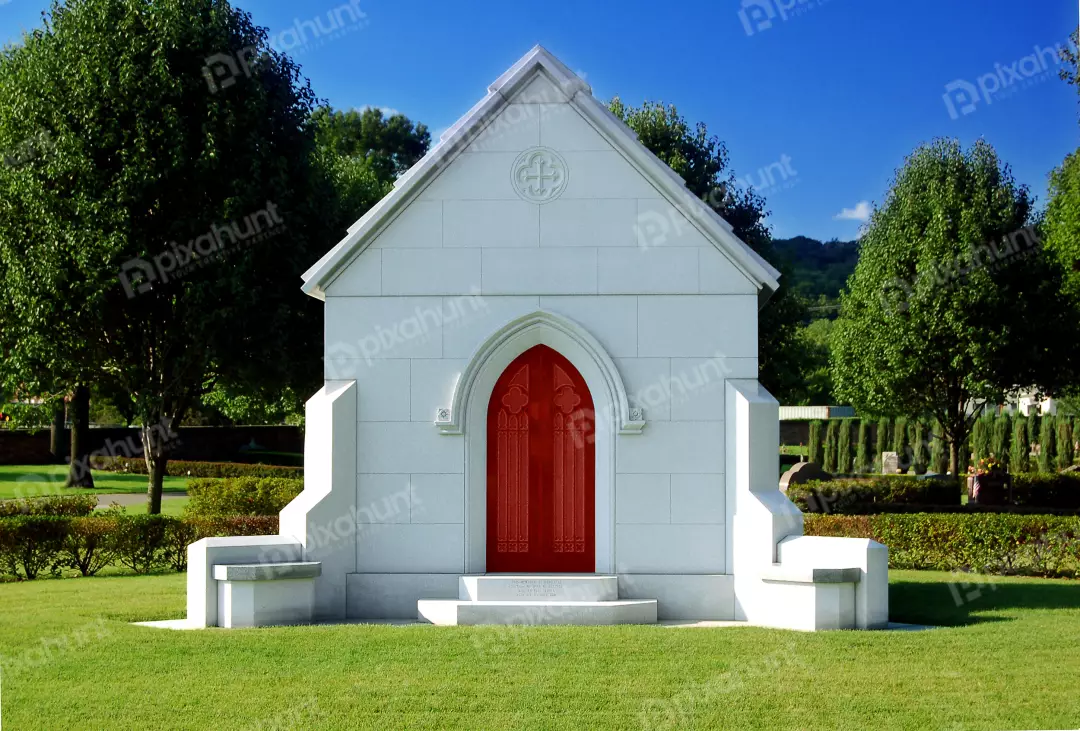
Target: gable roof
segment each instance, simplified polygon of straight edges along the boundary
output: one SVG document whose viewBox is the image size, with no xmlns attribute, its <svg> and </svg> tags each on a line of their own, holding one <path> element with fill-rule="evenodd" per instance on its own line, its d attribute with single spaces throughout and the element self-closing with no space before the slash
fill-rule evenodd
<svg viewBox="0 0 1080 731">
<path fill-rule="evenodd" d="M 323 300 L 326 286 L 381 233 L 384 228 L 447 167 L 454 161 L 537 74 L 544 74 L 568 99 L 570 104 L 640 173 L 750 280 L 758 287 L 761 305 L 777 290 L 780 273 L 733 233 L 732 226 L 703 201 L 689 191 L 682 178 L 641 143 L 635 132 L 592 95 L 591 87 L 543 47 L 537 45 L 496 80 L 488 89 L 488 94 L 442 135 L 438 144 L 396 181 L 393 190 L 350 227 L 346 236 L 303 275 L 303 292 Z"/>
</svg>

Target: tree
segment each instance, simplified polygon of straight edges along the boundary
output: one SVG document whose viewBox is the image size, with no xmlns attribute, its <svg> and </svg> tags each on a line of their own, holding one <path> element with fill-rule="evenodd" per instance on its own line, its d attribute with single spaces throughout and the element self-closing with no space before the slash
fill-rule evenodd
<svg viewBox="0 0 1080 731">
<path fill-rule="evenodd" d="M 892 435 L 893 438 L 891 451 L 895 452 L 898 457 L 898 463 L 902 472 L 906 473 L 910 463 L 908 432 L 908 419 L 901 417 L 894 420 Z"/>
<path fill-rule="evenodd" d="M 925 474 L 929 466 L 928 443 L 926 425 L 920 418 L 912 422 L 909 426 L 910 438 L 910 442 L 912 446 L 912 468 L 915 474 Z"/>
<path fill-rule="evenodd" d="M 865 473 L 872 471 L 873 459 L 871 452 L 871 423 L 865 419 L 861 419 L 859 423 L 858 438 L 854 469 L 853 471 L 859 473 Z"/>
<path fill-rule="evenodd" d="M 1040 472 L 1054 472 L 1057 464 L 1056 426 L 1054 415 L 1043 415 L 1041 419 L 1039 446 L 1038 466 Z"/>
<path fill-rule="evenodd" d="M 690 193 L 700 198 L 731 225 L 736 236 L 783 273 L 786 269 L 775 255 L 766 221 L 765 201 L 751 189 L 740 189 L 730 165 L 727 148 L 717 137 L 709 135 L 706 125 L 700 122 L 692 129 L 674 106 L 656 102 L 646 102 L 639 108 L 628 107 L 617 97 L 610 102 L 611 111 L 637 134 L 639 141 L 683 178 Z M 782 402 L 792 402 L 791 394 L 804 382 L 804 352 L 796 336 L 800 324 L 806 317 L 806 305 L 792 292 L 790 278 L 782 275 L 779 287 L 759 314 L 759 380 Z"/>
<path fill-rule="evenodd" d="M 18 167 L 5 166 L 0 175 L 0 274 L 5 290 L 2 351 L 14 355 L 19 368 L 5 368 L 6 379 L 33 381 L 38 373 L 88 373 L 117 393 L 126 394 L 140 429 L 149 475 L 148 510 L 157 513 L 174 431 L 190 407 L 217 383 L 283 383 L 295 378 L 293 355 L 320 351 L 321 307 L 301 294 L 297 277 L 341 231 L 335 230 L 332 185 L 318 165 L 311 119 L 316 99 L 292 60 L 270 48 L 265 30 L 254 25 L 249 15 L 212 0 L 71 0 L 53 5 L 42 26 L 0 56 L 0 145 L 45 136 L 40 154 Z"/>
<path fill-rule="evenodd" d="M 824 447 L 823 468 L 826 472 L 833 473 L 837 472 L 838 468 L 838 444 L 839 424 L 837 419 L 830 419 L 827 424 L 825 442 Z"/>
<path fill-rule="evenodd" d="M 816 464 L 820 466 L 823 460 L 822 449 L 822 422 L 819 420 L 810 421 L 809 428 L 808 451 L 808 461 Z"/>
<path fill-rule="evenodd" d="M 954 140 L 937 140 L 916 150 L 897 173 L 884 204 L 875 210 L 861 244 L 860 260 L 841 297 L 842 307 L 832 342 L 832 373 L 838 396 L 861 410 L 881 414 L 929 414 L 936 418 L 949 445 L 951 474 L 958 475 L 972 421 L 982 404 L 1004 402 L 1006 393 L 1034 385 L 1051 392 L 1073 379 L 1077 321 L 1060 306 L 1061 276 L 1041 250 L 1030 224 L 1032 204 L 1027 188 L 1018 184 L 990 145 L 982 140 L 965 150 Z"/>
<path fill-rule="evenodd" d="M 385 119 L 382 110 L 370 107 L 360 110 L 336 111 L 326 105 L 314 110 L 313 119 L 317 143 L 320 149 L 339 157 L 364 161 L 377 180 L 391 182 L 410 168 L 427 153 L 431 140 L 427 125 L 413 122 L 403 114 L 395 113 Z"/>
<path fill-rule="evenodd" d="M 1012 431 L 1011 420 L 1007 413 L 998 414 L 993 420 L 992 425 L 991 447 L 990 451 L 996 458 L 1008 466 L 1010 454 L 1010 447 Z"/>
<path fill-rule="evenodd" d="M 936 474 L 941 475 L 945 474 L 948 470 L 948 456 L 946 446 L 941 431 L 940 426 L 935 419 L 931 425 L 932 431 L 930 442 L 930 470 Z"/>
<path fill-rule="evenodd" d="M 1009 468 L 1014 473 L 1028 472 L 1031 468 L 1030 461 L 1031 448 L 1028 433 L 1028 425 L 1022 416 L 1017 416 L 1013 423 L 1013 433 L 1010 450 L 1009 461 Z"/>
<path fill-rule="evenodd" d="M 1074 461 L 1073 432 L 1072 425 L 1069 419 L 1061 416 L 1056 419 L 1057 423 L 1057 438 L 1056 442 L 1057 450 L 1057 469 L 1062 470 L 1072 466 Z"/>
<path fill-rule="evenodd" d="M 834 321 L 822 318 L 811 321 L 808 325 L 798 328 L 796 335 L 797 342 L 803 353 L 804 362 L 803 369 L 803 382 L 790 390 L 789 400 L 798 405 L 828 405 L 834 403 L 832 383 L 829 368 L 829 339 Z"/>
<path fill-rule="evenodd" d="M 890 421 L 886 418 L 881 418 L 878 422 L 875 442 L 876 452 L 874 456 L 874 460 L 878 470 L 883 469 L 882 456 L 884 452 L 889 451 L 890 438 Z"/>
<path fill-rule="evenodd" d="M 852 425 L 852 420 L 848 419 L 841 419 L 838 423 L 837 462 L 837 471 L 841 474 L 848 474 L 852 472 L 851 429 Z"/>
<path fill-rule="evenodd" d="M 971 436 L 971 451 L 976 465 L 980 460 L 988 458 L 992 452 L 991 442 L 992 440 L 992 423 L 989 418 L 984 416 L 975 420 L 973 424 Z"/>
</svg>

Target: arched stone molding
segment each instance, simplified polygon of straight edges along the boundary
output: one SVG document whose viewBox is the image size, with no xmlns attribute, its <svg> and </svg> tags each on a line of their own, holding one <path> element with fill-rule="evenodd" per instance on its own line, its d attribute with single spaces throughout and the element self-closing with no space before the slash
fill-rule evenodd
<svg viewBox="0 0 1080 731">
<path fill-rule="evenodd" d="M 639 434 L 645 424 L 640 411 L 631 412 L 624 384 L 613 361 L 599 342 L 579 324 L 551 312 L 539 311 L 510 322 L 491 335 L 474 353 L 455 388 L 453 403 L 449 409 L 441 410 L 436 424 L 445 435 L 464 435 L 465 467 L 465 566 L 467 574 L 486 572 L 487 450 L 487 407 L 495 384 L 508 365 L 526 350 L 541 344 L 558 351 L 578 369 L 589 388 L 596 412 L 595 448 L 596 526 L 596 572 L 613 573 L 615 565 L 615 501 L 616 439 L 618 434 Z"/>
</svg>

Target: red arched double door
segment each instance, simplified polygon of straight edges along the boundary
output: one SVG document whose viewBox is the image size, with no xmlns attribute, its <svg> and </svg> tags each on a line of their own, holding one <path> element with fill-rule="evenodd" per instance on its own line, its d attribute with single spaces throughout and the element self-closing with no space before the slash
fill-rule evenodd
<svg viewBox="0 0 1080 731">
<path fill-rule="evenodd" d="M 487 572 L 595 572 L 595 416 L 592 398 L 583 377 L 567 359 L 547 346 L 538 345 L 523 353 L 506 368 L 494 388 L 488 407 L 487 454 Z"/>
</svg>

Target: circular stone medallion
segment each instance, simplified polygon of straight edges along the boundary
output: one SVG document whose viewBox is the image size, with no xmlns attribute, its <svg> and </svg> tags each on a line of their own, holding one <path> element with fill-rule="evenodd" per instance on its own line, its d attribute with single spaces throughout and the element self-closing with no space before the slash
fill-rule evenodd
<svg viewBox="0 0 1080 731">
<path fill-rule="evenodd" d="M 557 199 L 564 192 L 569 176 L 568 167 L 564 159 L 554 150 L 544 147 L 534 147 L 523 152 L 514 161 L 512 169 L 512 184 L 517 194 L 526 201 L 541 204 Z"/>
</svg>

